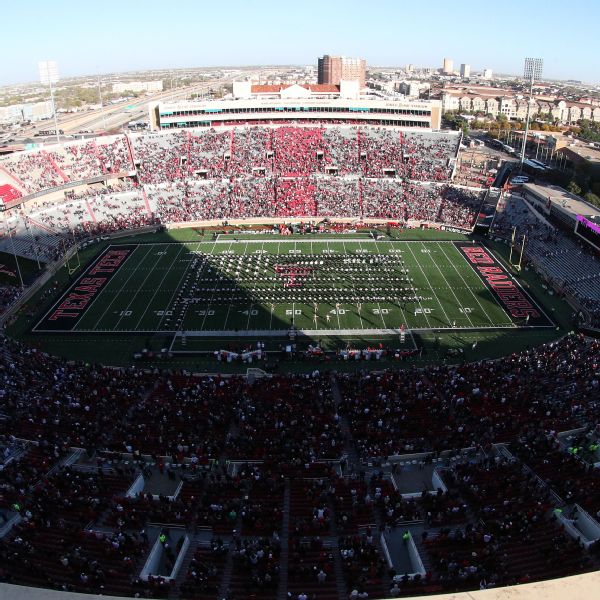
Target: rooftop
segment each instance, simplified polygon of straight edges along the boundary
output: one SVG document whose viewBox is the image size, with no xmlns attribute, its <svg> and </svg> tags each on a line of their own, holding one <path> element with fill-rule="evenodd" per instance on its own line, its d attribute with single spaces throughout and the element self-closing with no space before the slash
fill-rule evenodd
<svg viewBox="0 0 600 600">
<path fill-rule="evenodd" d="M 524 185 L 525 189 L 531 190 L 539 196 L 549 199 L 551 203 L 562 208 L 575 215 L 582 215 L 588 218 L 592 217 L 596 218 L 600 218 L 600 209 L 596 208 L 582 199 L 564 189 L 557 186 L 546 184 L 538 184 L 528 183 Z"/>
<path fill-rule="evenodd" d="M 575 154 L 581 158 L 595 163 L 600 163 L 600 150 L 594 147 L 588 145 L 578 144 L 572 144 L 567 147 L 562 149 L 563 151 L 567 150 Z"/>
<path fill-rule="evenodd" d="M 250 87 L 253 94 L 266 93 L 278 93 L 295 85 L 297 85 L 314 93 L 340 93 L 340 86 L 331 84 L 297 84 L 276 84 L 272 85 L 266 84 L 254 84 Z"/>
</svg>

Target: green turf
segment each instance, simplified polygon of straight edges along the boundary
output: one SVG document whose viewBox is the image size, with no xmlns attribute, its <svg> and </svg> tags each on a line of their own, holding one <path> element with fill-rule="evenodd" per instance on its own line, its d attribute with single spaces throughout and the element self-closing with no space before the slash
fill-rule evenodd
<svg viewBox="0 0 600 600">
<path fill-rule="evenodd" d="M 423 242 L 352 240 L 235 241 L 226 238 L 215 242 L 140 244 L 84 313 L 72 330 L 79 332 L 134 333 L 175 332 L 210 332 L 214 335 L 239 335 L 247 331 L 286 332 L 292 327 L 318 335 L 355 334 L 379 335 L 404 326 L 409 329 L 470 329 L 515 327 L 513 321 L 483 284 L 471 267 L 452 243 L 435 241 Z M 280 265 L 311 271 L 293 288 L 285 287 L 295 280 L 276 271 Z M 44 331 L 43 323 L 37 330 Z"/>
<path fill-rule="evenodd" d="M 4 252 L 0 252 L 0 283 L 5 283 L 16 286 L 20 285 L 19 271 L 25 285 L 31 283 L 39 273 L 41 269 L 38 268 L 36 261 L 31 260 L 20 257 L 15 258 L 13 254 Z"/>
<path fill-rule="evenodd" d="M 115 365 L 131 365 L 133 354 L 145 348 L 155 351 L 172 346 L 176 317 L 163 314 L 174 308 L 186 271 L 191 281 L 199 269 L 187 261 L 198 257 L 188 252 L 216 252 L 208 258 L 216 261 L 222 252 L 235 258 L 267 256 L 275 258 L 277 253 L 291 261 L 343 255 L 352 258 L 401 255 L 413 285 L 425 299 L 419 302 L 372 302 L 368 300 L 371 291 L 358 291 L 351 301 L 318 301 L 316 326 L 313 301 L 273 303 L 259 299 L 267 293 L 250 290 L 258 284 L 230 273 L 229 278 L 244 300 L 234 303 L 211 300 L 189 306 L 181 322 L 186 328 L 204 332 L 203 337 L 188 337 L 184 348 L 179 336 L 172 349 L 205 352 L 223 348 L 238 349 L 262 340 L 270 351 L 282 347 L 292 320 L 296 327 L 313 330 L 310 337 L 298 338 L 299 350 L 318 340 L 326 350 L 380 344 L 399 348 L 399 336 L 384 333 L 404 323 L 415 331 L 414 338 L 422 353 L 396 365 L 419 365 L 456 359 L 447 352 L 462 349 L 461 359 L 493 358 L 555 339 L 570 329 L 569 310 L 564 301 L 550 295 L 534 274 L 523 270 L 516 278 L 541 302 L 546 312 L 557 320 L 561 328 L 516 327 L 449 239 L 464 241 L 464 236 L 442 232 L 411 230 L 378 242 L 354 235 L 246 236 L 221 235 L 216 245 L 212 231 L 201 237 L 200 230 L 186 229 L 101 242 L 80 252 L 81 267 L 73 277 L 77 278 L 109 244 L 131 243 L 137 246 L 132 256 L 85 313 L 74 332 L 32 333 L 32 329 L 72 284 L 65 269 L 61 269 L 46 288 L 36 295 L 10 324 L 7 331 L 27 343 L 68 358 Z M 342 279 L 327 281 L 321 271 L 314 286 L 341 294 L 341 289 L 391 287 L 390 272 L 371 273 L 366 266 L 353 274 L 333 273 Z M 149 364 L 211 372 L 244 371 L 245 365 L 217 363 L 211 355 L 181 355 L 166 361 L 151 360 Z M 285 371 L 310 369 L 312 362 L 283 362 Z M 320 368 L 355 369 L 361 366 L 334 361 L 323 363 Z M 265 282 L 265 288 L 283 288 L 281 276 L 277 281 Z M 491 244 L 496 255 L 506 255 L 505 246 Z M 239 335 L 250 328 L 258 331 L 243 338 Z M 263 336 L 264 331 L 274 331 L 278 337 Z M 376 286 L 367 279 L 373 277 L 382 283 Z M 294 299 L 307 292 L 296 289 Z M 398 278 L 402 276 L 401 269 L 395 269 Z M 414 341 L 406 339 L 407 348 Z"/>
</svg>

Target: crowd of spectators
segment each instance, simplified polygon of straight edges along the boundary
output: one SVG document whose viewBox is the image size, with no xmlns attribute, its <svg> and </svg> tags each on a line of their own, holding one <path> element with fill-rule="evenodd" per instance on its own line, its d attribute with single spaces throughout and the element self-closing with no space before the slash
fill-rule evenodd
<svg viewBox="0 0 600 600">
<path fill-rule="evenodd" d="M 65 201 L 32 200 L 23 215 L 19 208 L 9 209 L 7 216 L 16 227 L 17 251 L 29 257 L 51 261 L 76 241 L 95 235 L 160 223 L 269 217 L 277 218 L 312 217 L 382 218 L 402 222 L 423 220 L 470 228 L 477 208 L 473 194 L 432 182 L 449 182 L 458 138 L 454 134 L 408 133 L 376 127 L 285 127 L 275 128 L 258 127 L 227 130 L 197 130 L 123 135 L 52 145 L 43 150 L 14 154 L 1 162 L 2 167 L 26 195 L 114 173 L 124 175 L 120 184 L 65 193 Z M 430 184 L 411 184 L 412 179 Z"/>
<path fill-rule="evenodd" d="M 542 430 L 567 429 L 589 421 L 600 406 L 598 365 L 597 354 L 600 346 L 597 341 L 584 342 L 581 338 L 570 336 L 560 341 L 526 352 L 509 356 L 494 363 L 483 362 L 452 367 L 441 366 L 430 369 L 426 374 L 420 371 L 386 372 L 361 376 L 349 375 L 340 379 L 344 397 L 341 409 L 349 419 L 355 439 L 362 454 L 369 457 L 384 456 L 429 450 L 437 452 L 458 447 L 470 447 L 515 439 L 522 427 L 533 419 Z"/>
<path fill-rule="evenodd" d="M 594 328 L 600 328 L 600 299 L 597 290 L 600 280 L 600 262 L 592 250 L 586 244 L 563 231 L 535 213 L 521 197 L 514 194 L 505 198 L 499 203 L 492 231 L 495 236 L 510 241 L 514 230 L 516 240 L 520 241 L 525 235 L 525 262 L 534 266 L 553 288 L 570 297 L 582 310 L 583 321 Z"/>
<path fill-rule="evenodd" d="M 344 396 L 340 407 L 335 403 L 328 376 L 285 375 L 250 383 L 240 378 L 200 377 L 69 363 L 3 338 L 0 356 L 0 398 L 4 408 L 0 428 L 5 463 L 0 471 L 0 510 L 5 524 L 15 513 L 22 519 L 0 543 L 0 579 L 58 589 L 161 597 L 175 590 L 158 577 L 144 583 L 137 576 L 152 544 L 146 532 L 148 522 L 188 528 L 210 527 L 215 539 L 195 549 L 180 588 L 191 597 L 216 590 L 231 556 L 230 594 L 270 596 L 278 590 L 281 542 L 288 509 L 290 554 L 289 589 L 299 593 L 335 592 L 335 561 L 339 560 L 348 588 L 358 597 L 396 595 L 409 584 L 388 574 L 373 523 L 390 532 L 405 523 L 420 521 L 435 532 L 423 537 L 423 547 L 432 560 L 432 571 L 423 581 L 451 590 L 522 582 L 588 570 L 590 563 L 575 541 L 565 537 L 552 516 L 553 500 L 545 486 L 594 514 L 598 509 L 598 476 L 555 440 L 553 432 L 597 421 L 600 385 L 597 342 L 573 336 L 499 361 L 413 371 L 338 376 Z M 456 465 L 444 476 L 449 491 L 404 498 L 384 472 L 339 474 L 350 438 L 362 457 L 477 446 L 491 458 Z M 146 480 L 164 475 L 182 480 L 176 498 L 142 492 L 125 496 L 141 470 Z M 84 448 L 86 468 L 59 465 L 74 446 Z M 491 442 L 509 442 L 519 461 L 493 457 Z M 330 538 L 339 531 L 339 558 L 332 554 Z M 570 442 L 577 447 L 597 438 L 592 434 Z M 229 464 L 224 457 L 262 462 Z M 152 473 L 140 458 L 150 456 L 155 466 Z M 20 446 L 12 436 L 34 441 Z M 130 457 L 126 463 L 115 458 L 123 453 Z M 346 419 L 351 431 L 345 434 L 342 424 Z M 522 468 L 524 462 L 537 476 Z"/>
<path fill-rule="evenodd" d="M 594 462 L 587 462 L 582 458 L 593 442 L 587 441 L 588 448 L 581 446 L 581 452 L 577 451 L 565 452 L 556 438 L 532 429 L 521 435 L 518 441 L 511 448 L 517 456 L 551 487 L 567 504 L 576 503 L 592 515 L 597 516 L 600 512 L 600 472 L 593 467 Z"/>
<path fill-rule="evenodd" d="M 482 588 L 523 583 L 549 577 L 563 576 L 591 569 L 590 559 L 583 551 L 578 541 L 567 536 L 558 524 L 554 515 L 552 499 L 547 489 L 535 476 L 527 472 L 519 461 L 491 455 L 481 462 L 459 464 L 445 474 L 449 485 L 456 489 L 467 502 L 476 522 L 452 529 L 446 527 L 433 536 L 423 535 L 423 542 L 434 562 L 433 571 L 447 589 L 464 589 L 478 584 Z"/>
<path fill-rule="evenodd" d="M 18 298 L 22 291 L 21 287 L 2 282 L 0 285 L 0 316 L 12 305 L 14 301 Z"/>
<path fill-rule="evenodd" d="M 376 598 L 386 595 L 383 586 L 383 579 L 387 571 L 387 565 L 379 549 L 379 544 L 373 531 L 368 527 L 362 534 L 341 538 L 339 543 L 343 569 L 346 577 L 351 594 L 356 591 L 355 597 L 364 597 L 365 592 L 370 597 Z"/>
<path fill-rule="evenodd" d="M 21 189 L 25 195 L 51 189 L 66 183 L 77 182 L 110 174 L 131 173 L 133 168 L 128 142 L 124 135 L 81 141 L 68 142 L 60 145 L 51 145 L 45 149 L 16 153 L 0 161 L 0 165 Z"/>
<path fill-rule="evenodd" d="M 190 130 L 131 136 L 135 163 L 141 183 L 158 183 L 198 177 L 213 179 L 262 175 L 287 178 L 303 178 L 317 174 L 378 178 L 389 176 L 418 181 L 447 181 L 451 176 L 458 146 L 458 137 L 451 133 L 437 133 L 401 132 L 396 129 L 377 127 L 315 127 L 281 126 L 272 128 L 258 127 L 223 130 Z"/>
</svg>

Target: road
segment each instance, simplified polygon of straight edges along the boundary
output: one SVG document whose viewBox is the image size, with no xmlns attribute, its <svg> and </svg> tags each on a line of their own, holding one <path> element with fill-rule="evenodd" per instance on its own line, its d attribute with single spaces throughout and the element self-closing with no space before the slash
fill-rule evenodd
<svg viewBox="0 0 600 600">
<path fill-rule="evenodd" d="M 191 94 L 205 94 L 211 89 L 226 83 L 231 83 L 238 78 L 240 74 L 236 74 L 180 89 L 166 91 L 139 99 L 131 100 L 86 113 L 70 114 L 59 117 L 58 126 L 67 134 L 74 134 L 82 130 L 106 130 L 119 129 L 129 121 L 144 119 L 148 116 L 148 105 L 160 101 L 164 102 L 187 98 Z M 36 133 L 42 130 L 54 129 L 54 121 L 45 121 L 29 127 L 14 138 L 16 142 L 26 142 L 28 138 L 34 138 Z M 255 77 L 259 72 L 244 72 L 244 76 Z M 40 141 L 47 138 L 35 137 L 35 141 Z"/>
</svg>

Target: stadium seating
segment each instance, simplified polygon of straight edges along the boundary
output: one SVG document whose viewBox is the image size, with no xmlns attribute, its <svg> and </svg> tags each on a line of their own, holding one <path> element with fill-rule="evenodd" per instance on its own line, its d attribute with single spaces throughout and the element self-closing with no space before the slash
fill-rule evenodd
<svg viewBox="0 0 600 600">
<path fill-rule="evenodd" d="M 570 514 L 575 502 L 593 518 L 600 518 L 600 480 L 597 469 L 558 440 L 557 432 L 581 428 L 597 440 L 600 405 L 600 343 L 571 334 L 562 340 L 494 361 L 393 371 L 274 376 L 255 381 L 135 368 L 119 369 L 62 360 L 0 336 L 0 449 L 0 581 L 69 591 L 149 597 L 190 598 L 370 598 L 492 587 L 578 573 L 598 567 L 595 545 L 589 553 L 560 526 L 555 510 Z M 25 211 L 7 210 L 7 222 L 16 234 L 12 241 L 19 254 L 51 260 L 76 240 L 152 224 L 263 217 L 370 218 L 472 227 L 482 202 L 481 191 L 455 186 L 448 182 L 458 138 L 454 135 L 352 127 L 290 127 L 187 131 L 109 137 L 24 153 L 0 160 L 5 201 L 91 178 L 106 178 L 111 184 L 62 192 L 60 199 L 31 198 Z M 545 225 L 526 207 L 512 200 L 501 207 L 495 223 L 496 236 L 507 238 L 515 225 L 530 236 L 529 255 L 547 273 L 588 303 L 594 299 L 598 263 L 574 242 Z M 186 534 L 190 541 L 174 580 L 155 574 L 142 580 L 142 567 L 169 527 Z M 427 464 L 449 489 L 429 492 L 418 485 L 408 497 L 400 488 L 402 456 L 427 453 Z M 381 536 L 398 537 L 410 526 L 424 567 L 420 573 L 396 572 Z M 0 310 L 14 301 L 20 290 L 5 284 L 0 287 Z M 470 448 L 469 459 L 458 460 L 460 449 Z M 117 184 L 109 176 L 133 173 Z"/>
<path fill-rule="evenodd" d="M 282 587 L 293 595 L 314 594 L 327 599 L 339 597 L 340 590 L 374 597 L 519 583 L 594 569 L 595 559 L 562 531 L 552 512 L 559 500 L 566 511 L 576 501 L 593 516 L 600 508 L 596 473 L 555 440 L 556 430 L 592 424 L 599 408 L 598 343 L 572 335 L 563 340 L 495 362 L 403 372 L 336 376 L 342 390 L 342 405 L 336 403 L 329 376 L 279 375 L 262 382 L 146 372 L 136 369 L 112 370 L 76 363 L 67 363 L 4 338 L 0 355 L 0 394 L 5 406 L 0 428 L 5 465 L 0 472 L 0 512 L 6 522 L 14 515 L 21 516 L 0 541 L 0 580 L 65 590 L 134 595 L 205 598 L 227 591 L 244 597 L 275 598 Z M 469 444 L 481 449 L 469 461 L 452 462 L 440 472 L 449 491 L 403 498 L 388 471 L 362 472 L 363 461 L 422 450 L 459 449 Z M 152 575 L 147 582 L 138 577 L 154 543 L 153 522 L 163 527 L 186 527 L 192 541 L 175 581 Z M 378 524 L 389 536 L 417 521 L 427 528 L 416 546 L 429 571 L 413 578 L 391 570 L 379 541 Z M 146 493 L 143 488 L 127 496 L 141 474 L 147 483 L 172 481 L 172 496 Z M 489 443 L 508 442 L 516 458 L 504 458 Z M 346 453 L 354 444 L 357 459 Z"/>
<path fill-rule="evenodd" d="M 600 300 L 597 289 L 600 282 L 600 262 L 590 249 L 582 243 L 577 241 L 538 216 L 519 195 L 508 196 L 499 206 L 493 225 L 493 234 L 508 240 L 515 230 L 517 241 L 526 235 L 525 259 L 541 273 L 551 286 L 563 294 L 574 298 L 589 315 L 588 321 L 595 327 L 600 327 Z"/>
</svg>

